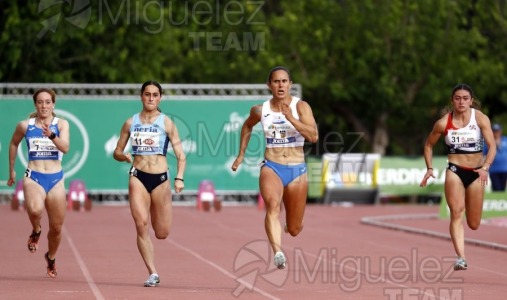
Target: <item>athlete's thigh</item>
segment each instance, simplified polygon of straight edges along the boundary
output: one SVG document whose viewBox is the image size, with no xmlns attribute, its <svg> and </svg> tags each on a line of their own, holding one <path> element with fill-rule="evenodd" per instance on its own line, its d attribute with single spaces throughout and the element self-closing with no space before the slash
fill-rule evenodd
<svg viewBox="0 0 507 300">
<path fill-rule="evenodd" d="M 265 166 L 260 169 L 259 184 L 260 192 L 267 207 L 275 207 L 281 204 L 284 191 L 283 183 L 277 174 L 270 168 Z"/>
<path fill-rule="evenodd" d="M 479 180 L 475 180 L 466 190 L 465 202 L 466 218 L 476 222 L 480 222 L 482 215 L 484 196 L 484 188 L 481 184 Z"/>
<path fill-rule="evenodd" d="M 63 224 L 66 208 L 66 193 L 63 178 L 51 189 L 47 195 L 45 202 L 45 206 L 47 211 L 49 222 L 51 225 L 60 226 Z"/>
<path fill-rule="evenodd" d="M 167 229 L 171 226 L 172 220 L 172 196 L 170 184 L 170 181 L 167 180 L 159 185 L 152 191 L 151 196 L 151 209 L 150 207 L 151 215 L 152 225 L 155 230 L 160 229 Z"/>
<path fill-rule="evenodd" d="M 147 191 L 142 183 L 137 177 L 131 176 L 129 180 L 129 203 L 132 215 L 136 223 L 143 223 L 147 224 L 149 218 L 150 202 L 150 195 Z"/>
<path fill-rule="evenodd" d="M 285 187 L 283 198 L 284 203 L 286 211 L 287 219 L 290 219 L 294 221 L 302 221 L 303 216 L 306 205 L 308 188 L 307 173 L 301 175 L 295 179 Z"/>
<path fill-rule="evenodd" d="M 23 192 L 27 209 L 29 213 L 40 213 L 44 208 L 44 203 L 46 196 L 44 188 L 32 179 L 24 176 L 23 181 Z"/>
<path fill-rule="evenodd" d="M 464 202 L 465 194 L 465 189 L 461 180 L 458 175 L 448 169 L 446 172 L 445 185 L 445 195 L 447 203 L 450 209 L 457 211 L 464 210 L 465 206 L 465 200 Z"/>
</svg>

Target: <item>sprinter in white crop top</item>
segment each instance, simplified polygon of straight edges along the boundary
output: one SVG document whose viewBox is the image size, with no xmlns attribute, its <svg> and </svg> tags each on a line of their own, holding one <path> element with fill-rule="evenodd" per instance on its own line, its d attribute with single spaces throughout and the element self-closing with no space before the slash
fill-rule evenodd
<svg viewBox="0 0 507 300">
<path fill-rule="evenodd" d="M 266 213 L 264 226 L 274 254 L 274 265 L 282 270 L 286 265 L 286 258 L 281 246 L 281 240 L 282 226 L 279 219 L 281 205 L 283 200 L 286 213 L 284 231 L 295 237 L 303 229 L 303 219 L 308 188 L 307 169 L 303 148 L 305 140 L 314 144 L 318 139 L 318 132 L 315 120 L 309 104 L 290 94 L 292 82 L 289 70 L 280 66 L 272 69 L 269 73 L 267 84 L 272 93 L 272 97 L 260 105 L 253 106 L 248 117 L 242 126 L 239 153 L 232 166 L 232 170 L 236 171 L 243 160 L 253 128 L 257 123 L 261 122 L 265 137 L 265 150 L 263 163 L 260 171 L 259 188 L 266 207 Z"/>
</svg>

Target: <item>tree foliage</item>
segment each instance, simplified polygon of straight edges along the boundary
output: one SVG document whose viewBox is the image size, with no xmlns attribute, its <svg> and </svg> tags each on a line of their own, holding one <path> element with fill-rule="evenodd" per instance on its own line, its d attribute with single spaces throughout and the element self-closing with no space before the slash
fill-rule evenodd
<svg viewBox="0 0 507 300">
<path fill-rule="evenodd" d="M 186 83 L 265 83 L 268 70 L 275 65 L 285 65 L 291 69 L 294 80 L 303 86 L 305 100 L 311 104 L 319 124 L 321 135 L 320 144 L 312 148 L 315 153 L 330 151 L 371 151 L 384 154 L 420 154 L 425 137 L 449 100 L 452 87 L 462 81 L 470 84 L 483 105 L 483 109 L 494 121 L 507 122 L 504 112 L 507 105 L 507 76 L 505 68 L 507 39 L 507 3 L 499 0 L 469 1 L 463 0 L 377 1 L 373 0 L 239 1 L 183 1 L 109 0 L 23 1 L 8 0 L 0 2 L 0 60 L 0 82 L 136 83 L 153 78 L 163 82 Z"/>
</svg>

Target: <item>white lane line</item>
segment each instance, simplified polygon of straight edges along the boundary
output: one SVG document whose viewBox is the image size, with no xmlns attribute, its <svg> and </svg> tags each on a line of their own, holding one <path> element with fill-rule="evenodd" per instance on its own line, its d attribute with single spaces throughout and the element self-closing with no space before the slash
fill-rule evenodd
<svg viewBox="0 0 507 300">
<path fill-rule="evenodd" d="M 400 288 L 409 291 L 411 295 L 417 294 L 422 296 L 425 299 L 444 299 L 446 298 L 434 294 L 434 290 L 422 290 L 419 288 L 408 285 L 402 283 L 398 283 L 391 280 L 384 275 L 380 275 L 375 278 L 375 280 L 383 280 L 385 284 Z M 342 262 L 328 261 L 328 258 L 323 258 L 323 262 L 327 263 L 331 263 L 336 265 L 340 268 L 349 270 L 354 272 L 363 276 L 373 277 L 374 276 L 363 271 L 359 268 L 346 265 Z M 215 226 L 220 226 L 221 228 L 245 234 L 244 230 L 236 229 L 232 229 L 228 226 L 225 226 L 217 221 L 214 221 Z M 320 256 L 315 254 L 303 251 L 304 254 L 317 259 L 321 258 Z M 294 251 L 297 249 L 293 247 L 285 246 L 284 249 Z M 361 221 L 366 223 L 369 220 L 364 220 L 367 218 L 363 218 Z M 423 216 L 424 219 L 428 216 Z"/>
<path fill-rule="evenodd" d="M 406 214 L 404 215 L 390 215 L 384 216 L 364 217 L 361 219 L 361 223 L 374 226 L 380 227 L 412 233 L 420 234 L 439 238 L 449 240 L 451 240 L 450 234 L 446 233 L 442 233 L 431 230 L 426 230 L 398 224 L 389 223 L 389 221 L 399 220 L 422 219 L 438 219 L 438 214 Z M 465 238 L 465 243 L 473 245 L 486 247 L 491 249 L 507 251 L 507 245 L 475 239 L 469 238 Z"/>
<path fill-rule="evenodd" d="M 70 235 L 67 231 L 65 226 L 64 226 L 62 231 L 67 240 L 74 255 L 86 280 L 90 288 L 94 294 L 97 300 L 103 300 L 105 299 L 101 293 L 99 289 L 94 282 L 92 277 L 85 264 Z"/>
<path fill-rule="evenodd" d="M 425 299 L 439 299 L 443 300 L 447 297 L 440 295 L 436 295 L 434 290 L 428 289 L 422 289 L 418 287 L 413 287 L 407 284 L 399 283 L 389 279 L 386 275 L 378 275 L 377 277 L 356 267 L 347 266 L 344 261 L 337 262 L 334 260 L 329 260 L 323 257 L 323 261 L 324 263 L 337 265 L 341 269 L 347 269 L 363 276 L 367 276 L 370 278 L 374 277 L 374 281 L 382 281 L 387 285 L 397 287 L 407 291 L 407 293 L 413 296 L 418 295 Z M 218 221 L 211 221 L 214 225 L 227 230 L 241 233 L 245 236 L 249 234 L 249 233 L 237 228 L 232 228 Z M 209 262 L 198 254 L 188 249 L 191 253 L 199 259 L 207 262 L 211 265 L 215 266 L 215 263 Z M 321 256 L 309 252 L 303 251 L 304 255 L 306 255 L 318 259 L 322 258 Z M 429 214 L 425 215 L 416 215 L 416 217 L 422 218 L 433 217 L 435 214 Z M 362 218 L 360 222 L 370 225 L 371 220 L 367 218 Z M 236 277 L 225 270 L 221 271 L 226 275 L 236 280 Z M 288 246 L 284 246 L 283 248 L 294 252 L 296 248 Z M 172 243 L 181 248 L 187 250 L 187 249 L 171 240 Z M 246 287 L 250 288 L 251 284 L 243 283 Z M 218 265 L 215 267 L 221 269 Z"/>
<path fill-rule="evenodd" d="M 199 254 L 184 246 L 178 243 L 171 239 L 169 239 L 169 242 L 181 249 L 190 254 L 199 260 L 202 261 L 211 266 L 230 278 L 242 284 L 246 287 L 264 296 L 269 299 L 276 300 L 280 300 L 280 299 L 269 293 L 261 289 L 251 285 L 250 283 L 246 282 L 239 277 L 233 274 L 211 261 L 205 258 Z"/>
</svg>

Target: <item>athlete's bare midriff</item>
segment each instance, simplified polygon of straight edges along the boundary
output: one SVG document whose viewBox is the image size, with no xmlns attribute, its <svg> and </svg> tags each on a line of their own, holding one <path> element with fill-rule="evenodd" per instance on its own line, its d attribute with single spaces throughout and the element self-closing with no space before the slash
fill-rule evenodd
<svg viewBox="0 0 507 300">
<path fill-rule="evenodd" d="M 27 168 L 37 172 L 49 174 L 60 172 L 62 169 L 61 161 L 59 160 L 32 160 L 28 162 Z"/>
<path fill-rule="evenodd" d="M 168 170 L 168 166 L 166 157 L 162 155 L 135 155 L 134 157 L 133 166 L 137 169 L 144 172 L 148 173 L 157 174 L 165 172 Z"/>
<path fill-rule="evenodd" d="M 483 163 L 483 154 L 481 153 L 473 153 L 469 154 L 449 154 L 448 157 L 448 161 L 461 167 L 474 168 L 480 167 Z"/>
<path fill-rule="evenodd" d="M 265 158 L 276 163 L 287 165 L 304 163 L 305 161 L 304 151 L 303 147 L 280 147 L 276 148 L 266 148 L 265 153 Z"/>
</svg>

